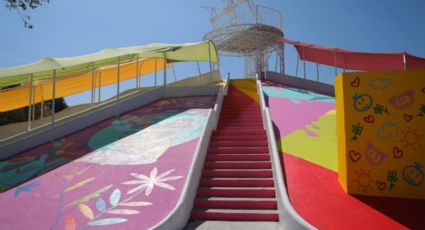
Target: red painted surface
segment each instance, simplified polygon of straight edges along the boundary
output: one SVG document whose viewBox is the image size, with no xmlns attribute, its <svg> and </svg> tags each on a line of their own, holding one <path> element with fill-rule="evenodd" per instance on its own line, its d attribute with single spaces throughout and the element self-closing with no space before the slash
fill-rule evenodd
<svg viewBox="0 0 425 230">
<path fill-rule="evenodd" d="M 283 159 L 289 195 L 292 204 L 296 211 L 307 221 L 319 229 L 425 229 L 425 200 L 354 196 L 349 195 L 344 192 L 337 179 L 337 173 L 289 154 L 283 154 Z"/>
</svg>

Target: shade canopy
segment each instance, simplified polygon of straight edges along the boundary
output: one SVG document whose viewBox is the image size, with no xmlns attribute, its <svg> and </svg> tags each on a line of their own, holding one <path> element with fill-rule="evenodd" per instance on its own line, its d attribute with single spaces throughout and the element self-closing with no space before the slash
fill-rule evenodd
<svg viewBox="0 0 425 230">
<path fill-rule="evenodd" d="M 0 93 L 0 112 L 3 112 L 28 106 L 30 95 L 29 87 L 32 86 L 32 103 L 37 103 L 44 101 L 51 100 L 53 96 L 53 83 L 52 79 L 54 74 L 56 80 L 55 93 L 55 98 L 63 97 L 83 92 L 98 87 L 114 84 L 118 82 L 118 63 L 120 63 L 120 81 L 124 81 L 139 76 L 151 73 L 157 70 L 162 70 L 166 66 L 174 62 L 189 61 L 209 61 L 218 63 L 219 59 L 214 43 L 210 41 L 205 42 L 181 44 L 180 45 L 160 44 L 155 44 L 122 48 L 106 49 L 96 53 L 82 56 L 65 58 L 46 58 L 31 64 L 9 68 L 0 69 L 0 87 L 4 88 Z M 32 85 L 30 83 L 32 77 Z"/>
<path fill-rule="evenodd" d="M 51 78 L 52 74 L 52 70 L 56 70 L 57 76 L 63 76 L 67 74 L 81 71 L 85 71 L 93 66 L 97 68 L 117 63 L 118 58 L 123 62 L 133 60 L 137 58 L 165 58 L 167 63 L 183 61 L 211 61 L 217 63 L 219 60 L 215 44 L 211 41 L 204 41 L 206 42 L 179 44 L 160 44 L 158 43 L 146 45 L 120 48 L 110 48 L 91 54 L 81 56 L 62 58 L 45 58 L 33 63 L 25 65 L 8 68 L 0 68 L 0 88 L 2 88 L 14 85 L 19 85 L 27 82 L 31 73 L 34 80 L 42 80 Z"/>
<path fill-rule="evenodd" d="M 279 38 L 278 42 L 294 45 L 301 60 L 309 61 L 341 68 L 346 69 L 365 71 L 395 71 L 412 70 L 425 69 L 425 59 L 423 58 L 417 57 L 406 52 L 386 53 L 373 53 L 352 51 L 343 49 L 322 46 L 290 40 L 285 38 Z"/>
</svg>

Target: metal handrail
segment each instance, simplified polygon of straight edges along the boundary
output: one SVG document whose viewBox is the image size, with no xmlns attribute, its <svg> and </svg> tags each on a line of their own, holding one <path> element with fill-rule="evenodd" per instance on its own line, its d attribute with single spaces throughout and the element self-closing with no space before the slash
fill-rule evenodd
<svg viewBox="0 0 425 230">
<path fill-rule="evenodd" d="M 290 202 L 286 188 L 282 170 L 282 166 L 280 163 L 279 153 L 278 152 L 271 118 L 269 110 L 266 106 L 264 100 L 264 96 L 261 81 L 257 79 L 257 92 L 260 98 L 260 103 L 264 127 L 266 131 L 267 135 L 269 148 L 272 161 L 273 176 L 276 188 L 276 196 L 278 204 L 279 216 L 280 222 L 283 229 L 317 229 L 305 220 L 295 211 Z"/>
</svg>

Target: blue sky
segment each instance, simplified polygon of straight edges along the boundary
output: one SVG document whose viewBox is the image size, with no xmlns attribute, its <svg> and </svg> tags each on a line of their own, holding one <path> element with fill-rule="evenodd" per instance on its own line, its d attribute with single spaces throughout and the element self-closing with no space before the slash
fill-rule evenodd
<svg viewBox="0 0 425 230">
<path fill-rule="evenodd" d="M 0 7 L 0 68 L 29 63 L 44 57 L 60 57 L 81 55 L 97 51 L 109 47 L 121 47 L 159 42 L 170 43 L 196 42 L 202 40 L 203 35 L 212 29 L 209 22 L 210 14 L 199 7 L 204 6 L 221 6 L 221 0 L 153 0 L 149 1 L 131 0 L 114 1 L 96 0 L 76 0 L 72 1 L 58 0 L 51 0 L 51 3 L 31 12 L 32 22 L 35 26 L 33 30 L 26 30 L 16 12 Z M 344 0 L 257 0 L 256 3 L 276 8 L 284 15 L 284 35 L 290 39 L 347 49 L 375 52 L 407 51 L 415 55 L 425 57 L 425 27 L 423 23 L 425 19 L 425 1 L 417 0 L 358 0 L 354 1 Z M 243 60 L 231 59 L 222 59 L 222 73 L 231 71 L 232 75 L 242 76 Z M 292 48 L 287 48 L 287 69 L 290 74 L 294 74 L 296 57 Z M 182 76 L 197 72 L 195 64 L 176 66 L 177 75 Z M 315 67 L 309 63 L 307 74 L 313 78 Z M 332 83 L 332 76 L 327 76 L 326 82 Z M 207 72 L 207 65 L 203 65 L 203 70 Z"/>
</svg>

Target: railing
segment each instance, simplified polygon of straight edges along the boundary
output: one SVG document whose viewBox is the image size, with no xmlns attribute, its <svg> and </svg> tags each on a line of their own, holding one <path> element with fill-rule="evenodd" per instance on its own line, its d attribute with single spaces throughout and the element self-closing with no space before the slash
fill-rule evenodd
<svg viewBox="0 0 425 230">
<path fill-rule="evenodd" d="M 0 159 L 3 159 L 30 148 L 66 135 L 105 119 L 112 117 L 117 114 L 117 101 L 112 99 L 97 106 L 93 107 L 88 110 L 81 111 L 56 121 L 53 129 L 50 123 L 36 128 L 28 132 L 22 133 L 13 137 L 0 141 Z M 208 95 L 216 94 L 216 88 L 207 86 L 203 87 L 199 87 L 199 85 L 206 85 L 220 78 L 219 71 L 214 71 L 214 77 L 210 77 L 209 73 L 194 77 L 184 79 L 185 86 L 179 85 L 180 81 L 164 86 L 145 91 L 139 91 L 132 93 L 125 94 L 125 96 L 121 96 L 119 104 L 121 112 L 129 111 L 129 109 L 139 107 L 145 104 L 164 97 L 189 96 L 184 94 L 197 95 L 199 94 Z M 131 103 L 130 108 L 126 104 Z"/>
<path fill-rule="evenodd" d="M 204 128 L 197 147 L 196 152 L 189 171 L 186 182 L 183 188 L 178 202 L 175 208 L 161 222 L 151 228 L 152 229 L 160 230 L 177 229 L 183 229 L 190 217 L 191 212 L 193 208 L 194 201 L 200 178 L 202 174 L 202 170 L 209 145 L 210 138 L 212 131 L 216 129 L 219 119 L 224 96 L 227 94 L 229 82 L 229 75 L 226 79 L 225 85 L 220 88 L 214 108 L 209 112 L 206 125 Z"/>
<path fill-rule="evenodd" d="M 268 140 L 269 149 L 272 161 L 272 165 L 273 175 L 276 191 L 276 197 L 278 205 L 279 218 L 281 225 L 282 229 L 316 229 L 316 228 L 303 219 L 293 208 L 290 202 L 286 188 L 282 170 L 282 166 L 280 160 L 279 154 L 277 149 L 273 126 L 269 110 L 265 105 L 264 98 L 261 81 L 259 80 L 257 75 L 257 92 L 260 98 L 260 103 L 264 128 L 265 128 Z"/>
</svg>

